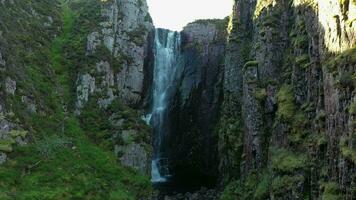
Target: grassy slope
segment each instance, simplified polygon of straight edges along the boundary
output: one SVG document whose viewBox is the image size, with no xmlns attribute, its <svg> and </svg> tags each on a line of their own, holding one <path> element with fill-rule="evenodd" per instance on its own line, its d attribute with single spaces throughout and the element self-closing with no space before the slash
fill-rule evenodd
<svg viewBox="0 0 356 200">
<path fill-rule="evenodd" d="M 35 199 L 108 199 L 124 200 L 137 199 L 148 195 L 151 190 L 149 179 L 133 170 L 120 166 L 113 152 L 98 146 L 87 136 L 96 130 L 94 126 L 93 130 L 83 129 L 78 119 L 63 110 L 62 103 L 71 104 L 73 78 L 77 69 L 73 69 L 73 63 L 78 63 L 78 57 L 74 61 L 69 58 L 76 55 L 72 48 L 79 50 L 85 48 L 84 43 L 74 43 L 79 40 L 73 39 L 73 32 L 79 29 L 75 25 L 77 13 L 73 13 L 71 9 L 65 6 L 62 13 L 63 28 L 62 34 L 53 41 L 51 45 L 46 42 L 42 52 L 35 52 L 31 59 L 22 61 L 30 67 L 25 73 L 30 77 L 31 82 L 35 97 L 41 100 L 41 109 L 45 111 L 40 114 L 25 114 L 23 106 L 16 98 L 7 99 L 15 113 L 25 128 L 30 130 L 31 144 L 24 147 L 15 147 L 8 163 L 0 167 L 0 199 L 24 199 L 28 200 Z M 52 76 L 41 72 L 47 70 L 49 66 L 56 75 Z M 34 34 L 24 32 L 27 37 L 40 37 L 41 32 Z M 86 38 L 80 30 L 76 37 Z M 48 5 L 44 0 L 36 5 Z M 32 59 L 38 57 L 37 53 L 41 53 L 40 59 Z M 24 84 L 18 87 L 28 87 Z"/>
</svg>

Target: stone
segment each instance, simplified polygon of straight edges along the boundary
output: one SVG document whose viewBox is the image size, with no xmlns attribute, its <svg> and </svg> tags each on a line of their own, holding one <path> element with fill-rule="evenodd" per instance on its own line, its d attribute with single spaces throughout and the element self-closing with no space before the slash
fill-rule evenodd
<svg viewBox="0 0 356 200">
<path fill-rule="evenodd" d="M 89 96 L 94 93 L 96 87 L 95 84 L 95 78 L 90 75 L 91 74 L 86 73 L 81 75 L 80 75 L 77 81 L 77 89 L 76 93 L 77 97 L 76 106 L 76 113 L 79 114 L 80 114 L 80 109 L 83 108 L 84 104 L 89 100 Z"/>
<path fill-rule="evenodd" d="M 0 53 L 0 66 L 1 68 L 0 69 L 4 67 L 5 67 L 6 63 L 6 62 L 3 57 L 1 51 Z"/>
<path fill-rule="evenodd" d="M 132 141 L 138 134 L 137 130 L 123 130 L 121 136 L 122 140 L 126 143 L 128 144 L 132 142 Z"/>
<path fill-rule="evenodd" d="M 34 99 L 26 96 L 22 96 L 21 101 L 27 106 L 27 110 L 31 113 L 36 113 L 37 111 L 37 109 L 36 104 Z"/>
<path fill-rule="evenodd" d="M 4 164 L 5 163 L 7 159 L 7 155 L 5 153 L 1 152 L 0 153 L 0 165 Z"/>
<path fill-rule="evenodd" d="M 108 19 L 99 23 L 102 27 L 101 34 L 103 37 L 103 44 L 112 52 L 115 57 L 125 57 L 124 63 L 121 67 L 121 71 L 114 75 L 115 77 L 118 91 L 120 91 L 118 96 L 125 104 L 132 105 L 137 105 L 142 100 L 144 75 L 144 61 L 148 51 L 148 40 L 147 40 L 149 32 L 153 30 L 153 26 L 152 22 L 146 20 L 146 16 L 149 15 L 146 1 L 136 0 L 122 0 L 119 5 L 115 0 L 111 4 L 107 4 L 102 8 L 102 12 L 103 19 Z M 134 35 L 133 31 L 143 28 L 138 34 L 143 40 L 143 44 L 137 44 L 130 38 Z"/>
<path fill-rule="evenodd" d="M 47 19 L 48 21 L 44 23 L 44 26 L 47 27 L 51 27 L 53 23 L 53 18 L 50 16 L 48 16 Z"/>
<path fill-rule="evenodd" d="M 122 155 L 120 158 L 121 164 L 125 166 L 134 168 L 142 173 L 147 174 L 149 170 L 150 162 L 150 158 L 144 147 L 140 144 L 133 143 L 127 146 L 115 146 L 116 152 L 120 152 Z"/>
<path fill-rule="evenodd" d="M 98 32 L 94 32 L 90 33 L 87 37 L 87 42 L 86 55 L 90 55 L 94 54 L 96 49 L 101 43 L 100 36 Z"/>
<path fill-rule="evenodd" d="M 12 80 L 11 78 L 7 77 L 5 80 L 5 91 L 9 94 L 14 95 L 16 90 L 16 81 Z"/>
</svg>

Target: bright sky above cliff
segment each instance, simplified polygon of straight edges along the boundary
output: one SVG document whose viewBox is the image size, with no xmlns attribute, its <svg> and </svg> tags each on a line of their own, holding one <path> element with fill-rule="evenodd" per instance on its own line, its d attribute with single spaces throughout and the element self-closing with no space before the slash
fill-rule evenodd
<svg viewBox="0 0 356 200">
<path fill-rule="evenodd" d="M 165 28 L 173 30 L 181 30 L 185 25 L 198 19 L 205 19 L 224 18 L 232 13 L 233 0 L 147 0 L 151 16 L 152 16 L 154 23 L 157 28 Z"/>
</svg>

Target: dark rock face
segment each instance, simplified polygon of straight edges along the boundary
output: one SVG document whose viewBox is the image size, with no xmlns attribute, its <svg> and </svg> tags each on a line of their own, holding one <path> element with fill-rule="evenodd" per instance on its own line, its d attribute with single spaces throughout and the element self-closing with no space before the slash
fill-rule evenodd
<svg viewBox="0 0 356 200">
<path fill-rule="evenodd" d="M 182 32 L 182 49 L 180 63 L 181 73 L 176 94 L 171 107 L 171 125 L 170 142 L 168 146 L 170 147 L 170 159 L 174 174 L 178 177 L 186 181 L 194 179 L 205 184 L 213 182 L 217 174 L 217 136 L 214 130 L 218 115 L 220 102 L 222 81 L 222 67 L 225 49 L 225 39 L 226 35 L 225 31 L 227 22 L 226 20 L 208 20 L 206 21 L 197 21 L 186 26 Z"/>
<path fill-rule="evenodd" d="M 355 199 L 355 133 L 353 108 L 355 104 L 355 83 L 350 77 L 355 75 L 355 47 L 356 43 L 355 24 L 349 21 L 355 19 L 354 13 L 356 6 L 355 1 L 264 1 L 236 0 L 229 30 L 229 36 L 225 61 L 224 98 L 219 126 L 219 167 L 221 180 L 240 179 L 240 181 L 231 183 L 222 196 L 226 199 L 298 199 L 307 197 L 311 199 Z"/>
</svg>

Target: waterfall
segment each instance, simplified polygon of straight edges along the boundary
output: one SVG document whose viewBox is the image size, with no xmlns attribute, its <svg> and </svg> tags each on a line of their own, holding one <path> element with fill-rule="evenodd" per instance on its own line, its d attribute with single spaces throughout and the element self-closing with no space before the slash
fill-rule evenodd
<svg viewBox="0 0 356 200">
<path fill-rule="evenodd" d="M 151 170 L 152 182 L 165 182 L 170 175 L 169 168 L 169 163 L 164 146 L 166 140 L 169 133 L 169 117 L 168 108 L 171 97 L 174 93 L 178 70 L 178 62 L 181 40 L 180 33 L 162 29 L 156 29 L 155 35 L 154 52 L 154 63 L 153 82 L 152 113 L 147 115 L 146 120 L 150 122 L 154 129 L 152 171 Z"/>
</svg>

